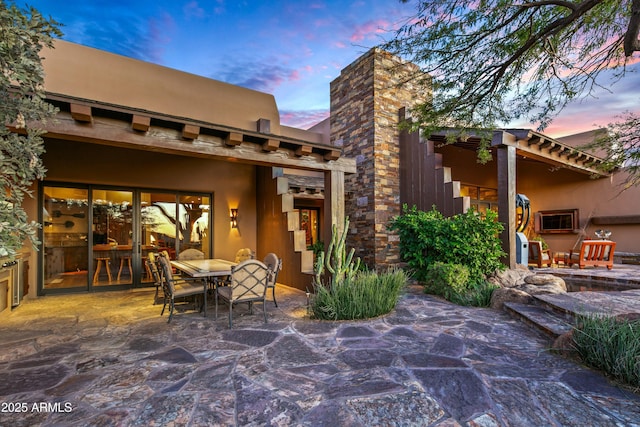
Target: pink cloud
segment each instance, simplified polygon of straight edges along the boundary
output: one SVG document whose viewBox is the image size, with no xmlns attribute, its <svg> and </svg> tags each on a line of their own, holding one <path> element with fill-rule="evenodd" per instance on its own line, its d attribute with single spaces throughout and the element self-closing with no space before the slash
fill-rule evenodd
<svg viewBox="0 0 640 427">
<path fill-rule="evenodd" d="M 300 74 L 298 70 L 293 70 L 289 75 L 288 80 L 291 81 L 295 81 L 300 80 Z"/>
<path fill-rule="evenodd" d="M 374 20 L 372 21 L 368 21 L 361 25 L 356 27 L 354 31 L 350 37 L 350 41 L 355 42 L 359 42 L 363 40 L 372 38 L 376 34 L 386 33 L 390 23 L 385 20 Z"/>
<path fill-rule="evenodd" d="M 281 111 L 280 114 L 281 123 L 284 125 L 301 129 L 308 129 L 330 116 L 329 115 L 329 110 L 301 110 L 297 111 Z"/>
</svg>

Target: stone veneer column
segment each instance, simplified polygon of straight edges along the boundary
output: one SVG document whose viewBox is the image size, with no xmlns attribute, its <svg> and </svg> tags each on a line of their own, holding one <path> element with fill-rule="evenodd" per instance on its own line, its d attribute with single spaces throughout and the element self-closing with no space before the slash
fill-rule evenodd
<svg viewBox="0 0 640 427">
<path fill-rule="evenodd" d="M 351 220 L 347 245 L 356 249 L 356 253 L 371 269 L 395 264 L 400 261 L 398 248 L 399 240 L 397 235 L 387 230 L 388 221 L 400 213 L 399 148 L 398 110 L 402 107 L 411 107 L 414 103 L 426 100 L 429 94 L 409 83 L 398 86 L 410 74 L 419 71 L 415 65 L 406 63 L 384 51 L 374 48 L 342 70 L 340 76 L 330 83 L 331 102 L 331 143 L 343 148 L 344 155 L 357 160 L 357 173 L 345 177 L 345 213 Z"/>
</svg>

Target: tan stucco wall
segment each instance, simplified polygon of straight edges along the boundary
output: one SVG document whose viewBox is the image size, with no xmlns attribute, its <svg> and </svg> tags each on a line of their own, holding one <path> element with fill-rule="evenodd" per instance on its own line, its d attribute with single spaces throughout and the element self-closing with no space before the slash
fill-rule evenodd
<svg viewBox="0 0 640 427">
<path fill-rule="evenodd" d="M 280 120 L 275 98 L 271 95 L 149 63 L 56 39 L 54 50 L 46 49 L 42 52 L 45 75 L 45 90 L 50 93 L 67 95 L 84 99 L 140 109 L 253 131 L 257 129 L 256 121 L 261 118 L 270 120 L 271 133 L 280 135 Z"/>
<path fill-rule="evenodd" d="M 611 239 L 617 242 L 616 251 L 640 253 L 640 225 L 600 225 L 586 224 L 591 217 L 635 215 L 640 214 L 640 188 L 632 188 L 622 192 L 620 185 L 624 179 L 624 175 L 619 173 L 607 178 L 591 179 L 588 175 L 564 169 L 559 169 L 548 164 L 517 158 L 517 170 L 516 191 L 525 195 L 530 199 L 532 218 L 537 211 L 546 210 L 579 209 L 580 227 L 585 227 L 585 234 L 595 238 L 595 230 L 603 228 L 612 231 Z M 476 163 L 476 152 L 450 146 L 437 148 L 443 155 L 443 165 L 452 167 L 452 179 L 466 183 L 497 189 L 497 164 L 495 160 L 483 165 Z M 552 251 L 570 251 L 583 235 L 573 234 L 542 234 Z"/>
<path fill-rule="evenodd" d="M 550 171 L 547 165 L 519 165 L 518 184 L 518 191 L 530 196 L 532 211 L 567 209 L 579 208 L 580 227 L 584 229 L 584 234 L 544 234 L 543 237 L 547 242 L 552 251 L 567 251 L 575 246 L 578 241 L 586 235 L 595 238 L 595 229 L 607 229 L 612 231 L 611 239 L 617 243 L 616 251 L 640 253 L 640 224 L 624 225 L 594 225 L 589 222 L 591 217 L 637 215 L 640 211 L 640 188 L 634 188 L 621 192 L 621 185 L 625 175 L 619 173 L 609 178 L 591 179 L 587 176 L 564 170 Z"/>
<path fill-rule="evenodd" d="M 48 170 L 46 180 L 81 183 L 102 184 L 112 186 L 133 187 L 190 192 L 213 193 L 213 256 L 228 259 L 234 259 L 237 250 L 244 247 L 256 248 L 256 212 L 255 167 L 250 165 L 223 162 L 198 158 L 174 156 L 158 153 L 55 140 L 46 142 L 47 151 L 44 157 L 44 163 Z M 238 229 L 230 229 L 229 208 L 239 208 Z M 29 212 L 31 219 L 38 220 L 34 205 Z"/>
</svg>

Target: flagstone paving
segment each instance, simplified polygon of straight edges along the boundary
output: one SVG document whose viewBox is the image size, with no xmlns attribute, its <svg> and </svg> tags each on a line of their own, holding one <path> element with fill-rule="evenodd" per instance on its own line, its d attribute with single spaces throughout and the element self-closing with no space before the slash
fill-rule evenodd
<svg viewBox="0 0 640 427">
<path fill-rule="evenodd" d="M 549 340 L 501 311 L 460 307 L 420 293 L 420 288 L 410 287 L 392 314 L 368 321 L 328 322 L 310 320 L 306 315 L 306 294 L 286 287 L 278 287 L 278 308 L 268 301 L 268 324 L 263 322 L 259 303 L 252 316 L 241 306 L 234 309 L 234 329 L 229 330 L 224 309 L 216 321 L 211 309 L 207 318 L 194 311 L 178 312 L 171 323 L 159 315 L 161 306 L 151 304 L 153 292 L 145 290 L 46 297 L 28 300 L 10 313 L 0 315 L 0 426 L 217 426 L 529 426 L 640 426 L 640 395 L 610 383 L 603 375 L 549 351 Z"/>
</svg>

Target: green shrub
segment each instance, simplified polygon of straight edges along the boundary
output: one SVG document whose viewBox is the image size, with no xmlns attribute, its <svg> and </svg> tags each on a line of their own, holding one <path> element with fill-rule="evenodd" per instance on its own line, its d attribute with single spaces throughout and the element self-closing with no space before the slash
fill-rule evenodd
<svg viewBox="0 0 640 427">
<path fill-rule="evenodd" d="M 464 265 L 452 263 L 445 263 L 437 261 L 427 268 L 427 272 L 424 280 L 425 292 L 431 294 L 439 295 L 450 301 L 460 305 L 468 306 L 483 307 L 489 306 L 492 292 L 499 287 L 485 281 L 474 284 L 469 281 L 469 269 Z"/>
<path fill-rule="evenodd" d="M 400 269 L 391 269 L 384 273 L 378 273 L 371 271 L 358 272 L 354 277 L 335 283 L 331 286 L 316 285 L 314 294 L 311 301 L 311 309 L 314 318 L 329 320 L 348 320 L 372 318 L 388 313 L 395 308 L 401 291 L 407 281 L 407 277 L 404 271 Z"/>
<path fill-rule="evenodd" d="M 620 320 L 613 317 L 590 315 L 578 316 L 573 335 L 573 340 L 577 351 L 584 362 L 607 373 L 617 379 L 635 388 L 640 388 L 640 320 Z"/>
<path fill-rule="evenodd" d="M 403 214 L 392 219 L 389 224 L 389 230 L 397 230 L 400 238 L 400 252 L 402 257 L 413 271 L 414 278 L 424 282 L 429 267 L 436 262 L 453 262 L 464 265 L 469 269 L 471 286 L 480 287 L 484 285 L 484 278 L 505 267 L 500 260 L 506 255 L 502 249 L 499 234 L 504 228 L 497 220 L 497 213 L 488 211 L 482 215 L 473 210 L 447 218 L 435 209 L 427 212 L 418 210 L 415 206 L 409 209 L 405 204 Z"/>
<path fill-rule="evenodd" d="M 442 296 L 448 300 L 455 294 L 463 294 L 467 291 L 469 284 L 469 270 L 466 266 L 459 264 L 436 261 L 428 267 L 424 278 L 425 292 Z"/>
</svg>

